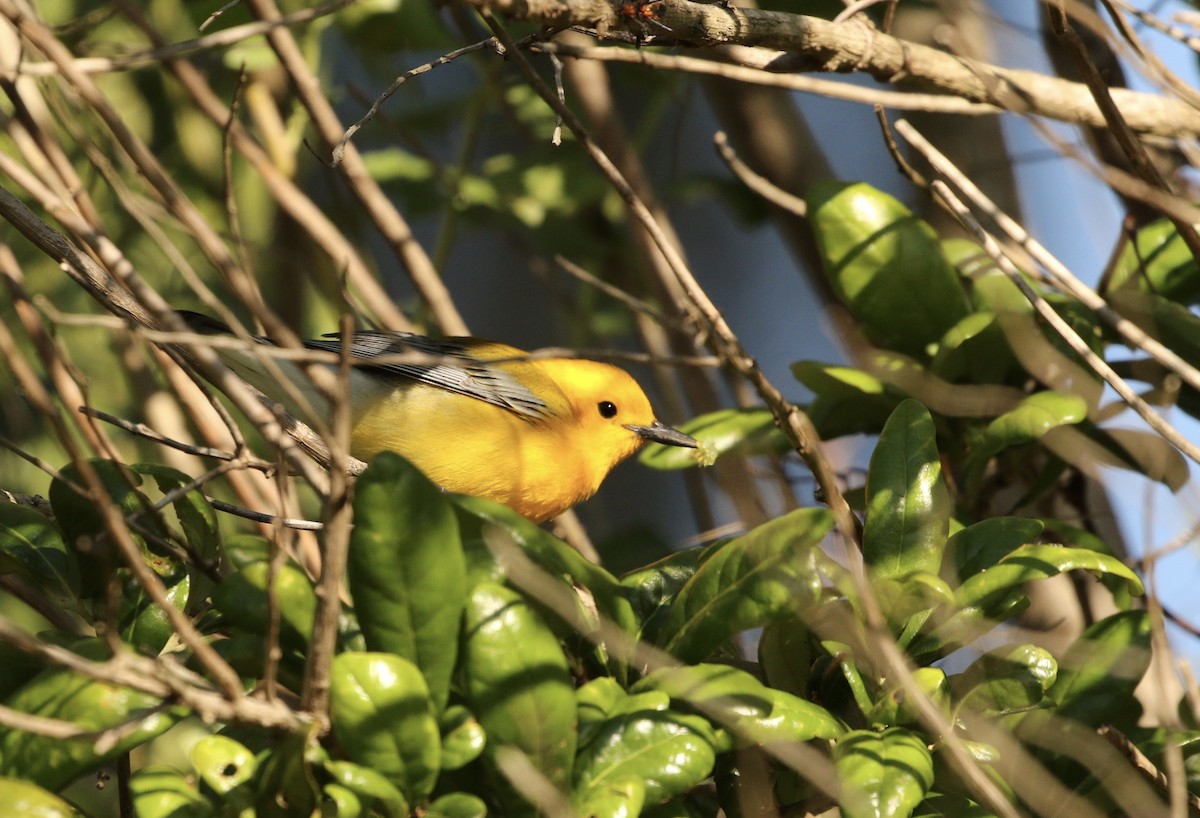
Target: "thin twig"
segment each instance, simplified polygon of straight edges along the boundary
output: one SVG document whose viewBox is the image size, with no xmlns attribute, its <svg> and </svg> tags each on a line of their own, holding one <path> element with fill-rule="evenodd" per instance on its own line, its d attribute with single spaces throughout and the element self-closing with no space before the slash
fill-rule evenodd
<svg viewBox="0 0 1200 818">
<path fill-rule="evenodd" d="M 1005 254 L 993 237 L 984 229 L 944 182 L 936 180 L 930 185 L 939 201 L 944 203 L 950 213 L 960 220 L 973 234 L 1000 269 L 1021 291 L 1037 312 L 1098 375 L 1115 390 L 1128 405 L 1168 442 L 1194 462 L 1200 464 L 1200 449 L 1154 411 L 1100 356 L 1096 355 L 1082 338 L 1024 278 L 1016 266 Z"/>
</svg>

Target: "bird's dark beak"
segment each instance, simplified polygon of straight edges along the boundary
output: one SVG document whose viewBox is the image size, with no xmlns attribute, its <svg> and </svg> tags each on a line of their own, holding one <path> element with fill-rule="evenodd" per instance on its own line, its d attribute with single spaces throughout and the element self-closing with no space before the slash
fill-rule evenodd
<svg viewBox="0 0 1200 818">
<path fill-rule="evenodd" d="M 698 442 L 690 436 L 655 420 L 652 424 L 643 426 L 629 425 L 624 427 L 646 440 L 668 445 L 692 448 L 698 448 Z"/>
</svg>

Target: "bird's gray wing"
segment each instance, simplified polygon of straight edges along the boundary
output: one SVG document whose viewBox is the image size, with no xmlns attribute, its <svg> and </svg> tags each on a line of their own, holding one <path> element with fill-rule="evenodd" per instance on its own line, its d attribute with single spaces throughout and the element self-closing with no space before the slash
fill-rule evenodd
<svg viewBox="0 0 1200 818">
<path fill-rule="evenodd" d="M 349 352 L 357 369 L 380 376 L 399 376 L 501 407 L 523 417 L 533 420 L 547 418 L 551 412 L 546 403 L 507 371 L 473 357 L 468 346 L 451 340 L 432 339 L 424 336 L 400 332 L 359 331 L 352 334 Z M 307 347 L 340 354 L 342 347 L 340 333 L 304 342 Z M 414 352 L 439 358 L 439 362 L 423 363 L 388 362 L 372 363 L 377 359 Z"/>
</svg>

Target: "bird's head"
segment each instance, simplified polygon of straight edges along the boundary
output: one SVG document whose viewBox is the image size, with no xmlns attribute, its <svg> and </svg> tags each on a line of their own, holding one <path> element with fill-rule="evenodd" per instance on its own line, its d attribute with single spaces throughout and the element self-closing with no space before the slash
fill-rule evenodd
<svg viewBox="0 0 1200 818">
<path fill-rule="evenodd" d="M 695 448 L 698 444 L 693 438 L 658 421 L 644 392 L 635 380 L 622 369 L 605 363 L 583 360 L 544 361 L 552 365 L 554 378 L 572 405 L 579 445 L 585 448 L 601 477 L 650 441 L 671 445 Z"/>
</svg>

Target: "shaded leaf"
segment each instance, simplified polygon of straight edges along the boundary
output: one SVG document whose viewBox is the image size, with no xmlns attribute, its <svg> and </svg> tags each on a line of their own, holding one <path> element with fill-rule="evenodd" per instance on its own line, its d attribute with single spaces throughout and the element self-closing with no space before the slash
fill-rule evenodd
<svg viewBox="0 0 1200 818">
<path fill-rule="evenodd" d="M 1110 722 L 1121 728 L 1136 724 L 1142 710 L 1132 694 L 1149 667 L 1151 630 L 1149 613 L 1143 609 L 1115 613 L 1089 626 L 1060 658 L 1057 682 L 1049 689 L 1049 695 L 1058 705 L 1057 714 L 1093 727 Z"/>
<path fill-rule="evenodd" d="M 892 728 L 879 733 L 864 731 L 853 731 L 838 741 L 834 748 L 834 761 L 839 780 L 845 790 L 841 800 L 842 809 L 848 818 L 904 818 L 912 813 L 933 784 L 933 759 L 924 741 L 918 734 L 903 728 Z"/>
<path fill-rule="evenodd" d="M 863 533 L 864 559 L 876 575 L 886 577 L 916 572 L 937 573 L 949 529 L 950 499 L 943 480 L 933 421 L 928 411 L 917 401 L 907 400 L 898 407 L 886 424 L 871 458 L 867 479 L 867 511 Z"/>
<path fill-rule="evenodd" d="M 937 340 L 968 312 L 968 301 L 956 270 L 944 259 L 933 229 L 892 197 L 863 183 L 826 182 L 813 186 L 808 193 L 809 217 L 827 278 L 837 293 L 863 325 L 868 337 L 882 346 L 911 354 L 922 354 L 927 345 Z"/>
<path fill-rule="evenodd" d="M 749 628 L 761 626 L 806 607 L 817 597 L 820 587 L 813 551 L 832 526 L 832 516 L 822 509 L 799 509 L 772 520 L 714 549 L 675 597 L 664 631 L 667 650 L 685 661 L 697 661 L 708 656 L 734 635 Z"/>
<path fill-rule="evenodd" d="M 459 630 L 466 597 L 466 568 L 456 515 L 447 496 L 418 470 L 400 456 L 385 452 L 376 457 L 355 483 L 354 522 L 346 574 L 358 619 L 368 650 L 393 653 L 414 663 L 423 673 L 437 708 L 445 707 L 457 655 Z"/>
<path fill-rule="evenodd" d="M 489 753 L 503 746 L 512 746 L 524 753 L 535 767 L 561 788 L 569 781 L 576 740 L 575 700 L 568 663 L 555 635 L 522 596 L 502 586 L 484 582 L 473 590 L 467 605 L 464 660 L 462 668 L 466 701 L 487 733 Z"/>
<path fill-rule="evenodd" d="M 431 792 L 440 767 L 440 736 L 434 708 L 424 677 L 413 663 L 398 655 L 379 653 L 343 653 L 334 658 L 330 676 L 331 719 L 334 732 L 352 760 L 383 774 L 400 788 L 409 803 L 422 803 Z"/>
</svg>

